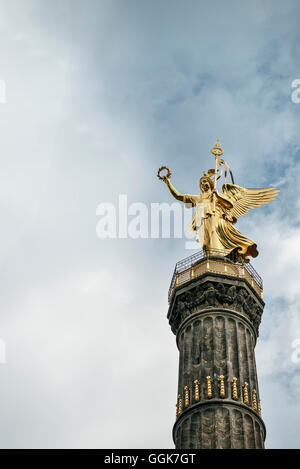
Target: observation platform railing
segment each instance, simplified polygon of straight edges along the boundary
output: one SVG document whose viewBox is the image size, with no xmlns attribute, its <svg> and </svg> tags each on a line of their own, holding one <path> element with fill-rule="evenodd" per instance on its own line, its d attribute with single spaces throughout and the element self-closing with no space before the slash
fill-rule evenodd
<svg viewBox="0 0 300 469">
<path fill-rule="evenodd" d="M 218 273 L 236 277 L 245 278 L 253 288 L 259 295 L 262 299 L 263 284 L 262 279 L 250 263 L 236 262 L 226 256 L 226 252 L 219 250 L 202 251 L 202 250 L 176 263 L 175 269 L 173 275 L 168 294 L 168 299 L 170 304 L 175 288 L 201 275 L 206 272 Z"/>
</svg>

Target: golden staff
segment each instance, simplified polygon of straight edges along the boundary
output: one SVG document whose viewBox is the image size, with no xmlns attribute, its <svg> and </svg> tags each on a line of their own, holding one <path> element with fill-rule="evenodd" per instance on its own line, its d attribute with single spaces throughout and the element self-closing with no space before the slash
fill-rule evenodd
<svg viewBox="0 0 300 469">
<path fill-rule="evenodd" d="M 220 144 L 219 140 L 217 140 L 214 147 L 210 149 L 211 153 L 215 156 L 215 164 L 214 183 L 214 189 L 216 189 L 217 175 L 217 168 L 219 160 L 219 157 L 223 155 L 224 151 L 221 147 Z M 216 198 L 214 193 L 213 196 L 213 209 L 215 213 L 215 208 Z"/>
</svg>

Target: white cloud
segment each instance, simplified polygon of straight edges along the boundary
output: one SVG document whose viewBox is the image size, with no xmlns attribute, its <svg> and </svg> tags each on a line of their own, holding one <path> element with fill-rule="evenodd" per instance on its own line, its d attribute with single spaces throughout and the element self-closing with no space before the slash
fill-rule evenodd
<svg viewBox="0 0 300 469">
<path fill-rule="evenodd" d="M 175 342 L 166 320 L 168 285 L 175 262 L 188 254 L 180 240 L 99 240 L 95 235 L 97 205 L 102 202 L 117 202 L 119 193 L 127 193 L 130 202 L 160 202 L 169 197 L 155 173 L 164 162 L 173 168 L 172 182 L 185 192 L 198 191 L 198 177 L 213 163 L 208 150 L 219 137 L 239 185 L 261 186 L 281 180 L 282 195 L 273 205 L 240 222 L 240 230 L 257 241 L 261 253 L 254 265 L 264 278 L 266 306 L 256 355 L 264 394 L 269 446 L 279 445 L 278 427 L 285 428 L 284 443 L 288 444 L 289 417 L 295 408 L 287 399 L 277 421 L 270 417 L 277 403 L 272 394 L 273 376 L 281 398 L 291 394 L 291 387 L 284 388 L 285 372 L 297 387 L 297 368 L 290 361 L 290 342 L 298 336 L 299 197 L 296 192 L 299 109 L 290 101 L 290 83 L 298 76 L 296 47 L 298 3 L 275 5 L 271 2 L 211 4 L 192 2 L 189 8 L 165 1 L 158 11 L 150 2 L 113 2 L 0 2 L 2 41 L 0 45 L 0 78 L 7 82 L 7 103 L 0 108 L 0 156 L 1 256 L 0 285 L 2 305 L 0 337 L 7 345 L 7 364 L 1 367 L 1 444 L 5 447 L 91 447 L 172 447 L 171 428 L 174 421 L 178 357 Z M 280 30 L 287 40 L 277 39 Z M 298 424 L 294 416 L 293 428 L 298 431 Z M 211 34 L 212 23 L 219 33 Z"/>
</svg>

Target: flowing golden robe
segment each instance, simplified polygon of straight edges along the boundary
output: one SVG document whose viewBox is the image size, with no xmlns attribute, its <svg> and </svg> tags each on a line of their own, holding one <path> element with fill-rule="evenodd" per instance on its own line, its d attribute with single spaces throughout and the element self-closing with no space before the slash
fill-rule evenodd
<svg viewBox="0 0 300 469">
<path fill-rule="evenodd" d="M 212 250 L 221 250 L 229 254 L 235 250 L 239 253 L 244 255 L 246 258 L 250 255 L 255 258 L 258 254 L 256 243 L 245 236 L 237 230 L 234 226 L 236 219 L 230 216 L 229 212 L 232 207 L 231 201 L 223 194 L 221 195 L 217 193 L 215 195 L 210 191 L 197 195 L 185 194 L 183 198 L 184 203 L 191 204 L 195 208 L 190 226 L 192 230 L 197 232 L 197 241 L 201 244 L 203 249 Z M 216 197 L 215 204 L 213 198 Z"/>
</svg>

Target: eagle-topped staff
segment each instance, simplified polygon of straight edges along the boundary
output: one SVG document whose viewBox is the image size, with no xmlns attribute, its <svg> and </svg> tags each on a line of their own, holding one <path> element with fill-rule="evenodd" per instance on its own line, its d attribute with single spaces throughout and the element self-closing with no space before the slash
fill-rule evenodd
<svg viewBox="0 0 300 469">
<path fill-rule="evenodd" d="M 197 241 L 201 243 L 204 251 L 216 250 L 223 251 L 225 256 L 232 256 L 246 262 L 249 262 L 248 256 L 257 257 L 258 253 L 256 243 L 239 232 L 234 226 L 238 217 L 246 214 L 250 209 L 267 203 L 274 199 L 280 191 L 273 187 L 257 189 L 250 189 L 241 187 L 235 184 L 231 170 L 227 163 L 219 157 L 224 153 L 218 140 L 210 152 L 215 155 L 215 169 L 211 169 L 204 173 L 199 182 L 200 188 L 202 193 L 198 195 L 186 194 L 179 193 L 170 182 L 171 172 L 169 168 L 165 166 L 159 168 L 157 175 L 159 179 L 163 180 L 167 186 L 170 192 L 176 199 L 194 207 L 194 211 L 191 223 L 191 229 L 197 233 Z M 225 182 L 222 187 L 221 195 L 217 190 L 217 180 L 222 176 L 222 172 L 218 177 L 218 165 L 225 167 Z M 232 182 L 231 184 L 226 183 L 227 170 L 230 173 Z M 168 173 L 164 175 L 161 174 L 164 169 Z"/>
</svg>

